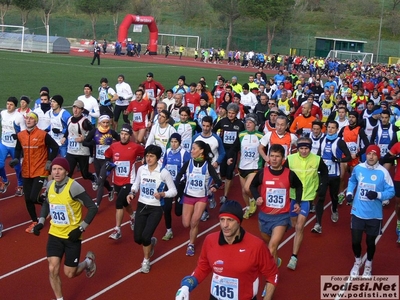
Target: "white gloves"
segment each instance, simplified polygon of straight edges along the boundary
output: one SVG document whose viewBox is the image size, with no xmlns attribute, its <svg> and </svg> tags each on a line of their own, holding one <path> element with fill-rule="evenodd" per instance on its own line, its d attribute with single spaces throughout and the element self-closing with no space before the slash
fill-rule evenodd
<svg viewBox="0 0 400 300">
<path fill-rule="evenodd" d="M 175 300 L 189 300 L 189 287 L 187 286 L 183 286 L 177 291 Z"/>
</svg>

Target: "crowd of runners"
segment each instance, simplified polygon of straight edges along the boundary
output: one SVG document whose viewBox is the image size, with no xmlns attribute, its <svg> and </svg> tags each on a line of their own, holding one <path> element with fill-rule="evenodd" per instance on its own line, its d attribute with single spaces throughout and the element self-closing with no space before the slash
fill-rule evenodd
<svg viewBox="0 0 400 300">
<path fill-rule="evenodd" d="M 164 216 L 165 233 L 161 240 L 173 239 L 172 214 L 181 217 L 182 225 L 188 229 L 189 239 L 186 255 L 193 256 L 197 250 L 198 222 L 209 220 L 208 210 L 221 205 L 220 217 L 222 233 L 228 245 L 236 243 L 226 233 L 231 229 L 242 243 L 244 232 L 240 225 L 243 219 L 258 217 L 262 239 L 272 256 L 263 256 L 269 271 L 260 266 L 272 285 L 276 285 L 275 266 L 282 265 L 276 249 L 287 229 L 292 226 L 295 230 L 293 249 L 287 268 L 296 270 L 306 220 L 310 213 L 316 213 L 316 222 L 312 229 L 314 234 L 322 234 L 322 219 L 326 197 L 331 201 L 331 222 L 339 222 L 339 206 L 345 202 L 352 206 L 351 237 L 355 261 L 350 275 L 359 276 L 361 266 L 361 240 L 366 233 L 367 257 L 362 276 L 371 277 L 376 238 L 380 233 L 384 207 L 394 196 L 396 203 L 398 244 L 400 241 L 400 174 L 392 170 L 400 157 L 400 90 L 397 72 L 379 65 L 371 69 L 355 62 L 346 62 L 346 69 L 328 59 L 322 68 L 318 66 L 307 77 L 294 66 L 276 70 L 275 76 L 266 76 L 263 64 L 254 65 L 258 70 L 253 74 L 225 78 L 221 75 L 214 79 L 192 78 L 188 75 L 179 76 L 176 85 L 166 90 L 150 71 L 134 91 L 122 75 L 117 76 L 114 88 L 104 76 L 95 92 L 91 84 L 83 85 L 83 94 L 74 100 L 71 112 L 64 108 L 64 98 L 60 95 L 51 95 L 48 87 L 42 87 L 35 101 L 26 96 L 8 98 L 6 109 L 1 112 L 0 177 L 0 193 L 6 193 L 11 184 L 5 170 L 6 157 L 11 156 L 7 163 L 16 170 L 17 182 L 15 196 L 24 197 L 31 223 L 25 232 L 39 235 L 49 215 L 51 220 L 47 250 L 51 285 L 57 298 L 63 300 L 59 275 L 60 261 L 65 254 L 64 271 L 70 278 L 85 271 L 89 278 L 96 272 L 95 255 L 90 250 L 81 264 L 76 258 L 80 251 L 82 234 L 94 219 L 104 197 L 115 202 L 116 213 L 115 228 L 108 238 L 117 240 L 122 238 L 121 227 L 126 210 L 135 242 L 143 247 L 142 273 L 150 273 L 150 260 L 158 240 L 153 234 Z M 203 264 L 194 274 L 183 280 L 176 299 L 188 299 L 188 294 L 207 274 L 207 253 L 202 252 Z M 96 195 L 95 201 L 72 177 L 78 166 L 84 180 L 89 180 Z M 236 174 L 239 178 L 242 193 L 240 198 L 231 194 L 231 187 Z M 267 284 L 265 300 L 273 296 L 273 288 Z M 234 272 L 223 276 L 246 280 Z M 222 196 L 216 200 L 215 192 L 222 189 Z M 88 208 L 86 215 L 82 215 L 82 204 Z M 220 287 L 223 281 L 216 279 L 212 282 Z M 186 76 L 194 82 L 187 85 Z"/>
</svg>

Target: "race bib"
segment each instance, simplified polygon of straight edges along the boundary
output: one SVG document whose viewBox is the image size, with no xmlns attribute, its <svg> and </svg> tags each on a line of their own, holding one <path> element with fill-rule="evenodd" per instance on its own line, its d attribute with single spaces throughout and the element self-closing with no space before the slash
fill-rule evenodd
<svg viewBox="0 0 400 300">
<path fill-rule="evenodd" d="M 115 174 L 119 177 L 128 177 L 130 173 L 130 162 L 128 161 L 118 161 L 115 170 Z"/>
<path fill-rule="evenodd" d="M 182 141 L 182 145 L 183 149 L 184 149 L 189 152 L 190 152 L 191 146 L 191 141 L 193 140 L 189 139 L 185 139 Z"/>
<path fill-rule="evenodd" d="M 148 199 L 153 199 L 154 197 L 154 193 L 155 193 L 157 188 L 155 180 L 154 182 L 150 182 L 142 180 L 141 185 L 141 189 L 140 187 L 141 193 L 141 197 Z"/>
<path fill-rule="evenodd" d="M 187 103 L 187 105 L 189 108 L 191 113 L 194 113 L 194 104 L 190 103 Z"/>
<path fill-rule="evenodd" d="M 53 224 L 60 225 L 66 225 L 70 224 L 70 221 L 68 216 L 67 209 L 65 205 L 57 204 L 50 204 L 49 206 Z"/>
<path fill-rule="evenodd" d="M 12 135 L 13 133 L 11 132 L 3 132 L 2 135 L 2 140 L 3 144 L 9 144 L 14 142 L 14 138 L 13 140 Z"/>
<path fill-rule="evenodd" d="M 225 144 L 233 144 L 236 138 L 237 134 L 235 131 L 224 131 L 223 142 Z"/>
<path fill-rule="evenodd" d="M 79 150 L 81 144 L 77 142 L 75 138 L 71 138 L 69 139 L 68 140 L 68 150 L 72 150 L 76 151 Z"/>
<path fill-rule="evenodd" d="M 244 147 L 243 155 L 242 158 L 248 160 L 254 160 L 256 156 L 257 150 L 257 148 L 255 147 Z"/>
<path fill-rule="evenodd" d="M 329 117 L 329 116 L 331 113 L 331 109 L 326 109 L 326 108 L 322 110 L 322 112 L 323 116 L 328 117 Z"/>
<path fill-rule="evenodd" d="M 381 156 L 385 156 L 387 154 L 388 150 L 388 145 L 386 144 L 379 144 L 379 146 L 381 150 L 380 153 L 381 151 Z"/>
<path fill-rule="evenodd" d="M 285 189 L 273 188 L 267 188 L 266 191 L 266 206 L 270 208 L 272 208 L 281 209 L 285 207 L 286 199 L 286 191 Z"/>
<path fill-rule="evenodd" d="M 96 158 L 101 159 L 105 159 L 105 158 L 104 154 L 106 150 L 111 146 L 108 145 L 96 145 Z"/>
<path fill-rule="evenodd" d="M 189 189 L 198 191 L 200 190 L 204 190 L 205 188 L 205 175 L 192 173 L 190 174 L 189 175 L 189 182 L 188 180 L 189 185 Z"/>
<path fill-rule="evenodd" d="M 349 150 L 351 154 L 356 154 L 357 152 L 357 144 L 354 142 L 350 142 L 346 143 Z"/>
<path fill-rule="evenodd" d="M 173 178 L 175 180 L 177 173 L 177 165 L 168 165 L 167 163 L 166 168 L 169 172 Z"/>
<path fill-rule="evenodd" d="M 375 191 L 376 187 L 376 185 L 374 184 L 360 182 L 359 185 L 359 198 L 360 200 L 369 201 L 369 200 L 366 195 L 368 192 L 369 191 Z"/>
<path fill-rule="evenodd" d="M 142 113 L 138 112 L 136 113 L 134 113 L 133 116 L 133 120 L 135 123 L 139 123 L 143 122 Z"/>
<path fill-rule="evenodd" d="M 239 280 L 236 278 L 221 276 L 214 273 L 212 278 L 210 290 L 211 295 L 213 295 L 215 299 L 224 300 L 239 300 Z"/>
<path fill-rule="evenodd" d="M 334 175 L 336 174 L 336 170 L 337 164 L 330 160 L 324 160 L 325 163 L 328 169 L 328 174 L 330 175 Z"/>
<path fill-rule="evenodd" d="M 152 89 L 146 89 L 145 91 L 148 93 L 149 97 L 149 98 L 154 99 L 155 98 L 154 95 L 154 90 Z"/>
</svg>

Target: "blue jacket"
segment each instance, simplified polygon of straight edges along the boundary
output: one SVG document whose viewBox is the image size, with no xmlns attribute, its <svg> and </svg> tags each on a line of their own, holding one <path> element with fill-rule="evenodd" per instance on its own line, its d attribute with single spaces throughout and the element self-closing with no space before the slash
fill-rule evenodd
<svg viewBox="0 0 400 300">
<path fill-rule="evenodd" d="M 382 201 L 389 200 L 395 195 L 394 185 L 391 177 L 387 170 L 378 163 L 374 166 L 370 166 L 366 163 L 360 163 L 354 168 L 348 183 L 347 195 L 351 194 L 354 195 L 353 206 L 352 204 L 351 214 L 363 219 L 383 219 L 382 205 Z M 370 200 L 366 197 L 366 193 L 371 190 L 377 192 L 377 199 Z"/>
</svg>

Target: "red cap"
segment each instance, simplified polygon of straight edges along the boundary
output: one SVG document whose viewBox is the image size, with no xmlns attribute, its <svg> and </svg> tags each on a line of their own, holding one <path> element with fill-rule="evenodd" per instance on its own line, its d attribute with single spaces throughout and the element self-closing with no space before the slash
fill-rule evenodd
<svg viewBox="0 0 400 300">
<path fill-rule="evenodd" d="M 380 158 L 380 148 L 376 145 L 372 145 L 368 146 L 366 150 L 366 154 L 371 153 L 369 152 L 374 152 L 378 157 L 379 160 Z"/>
</svg>

